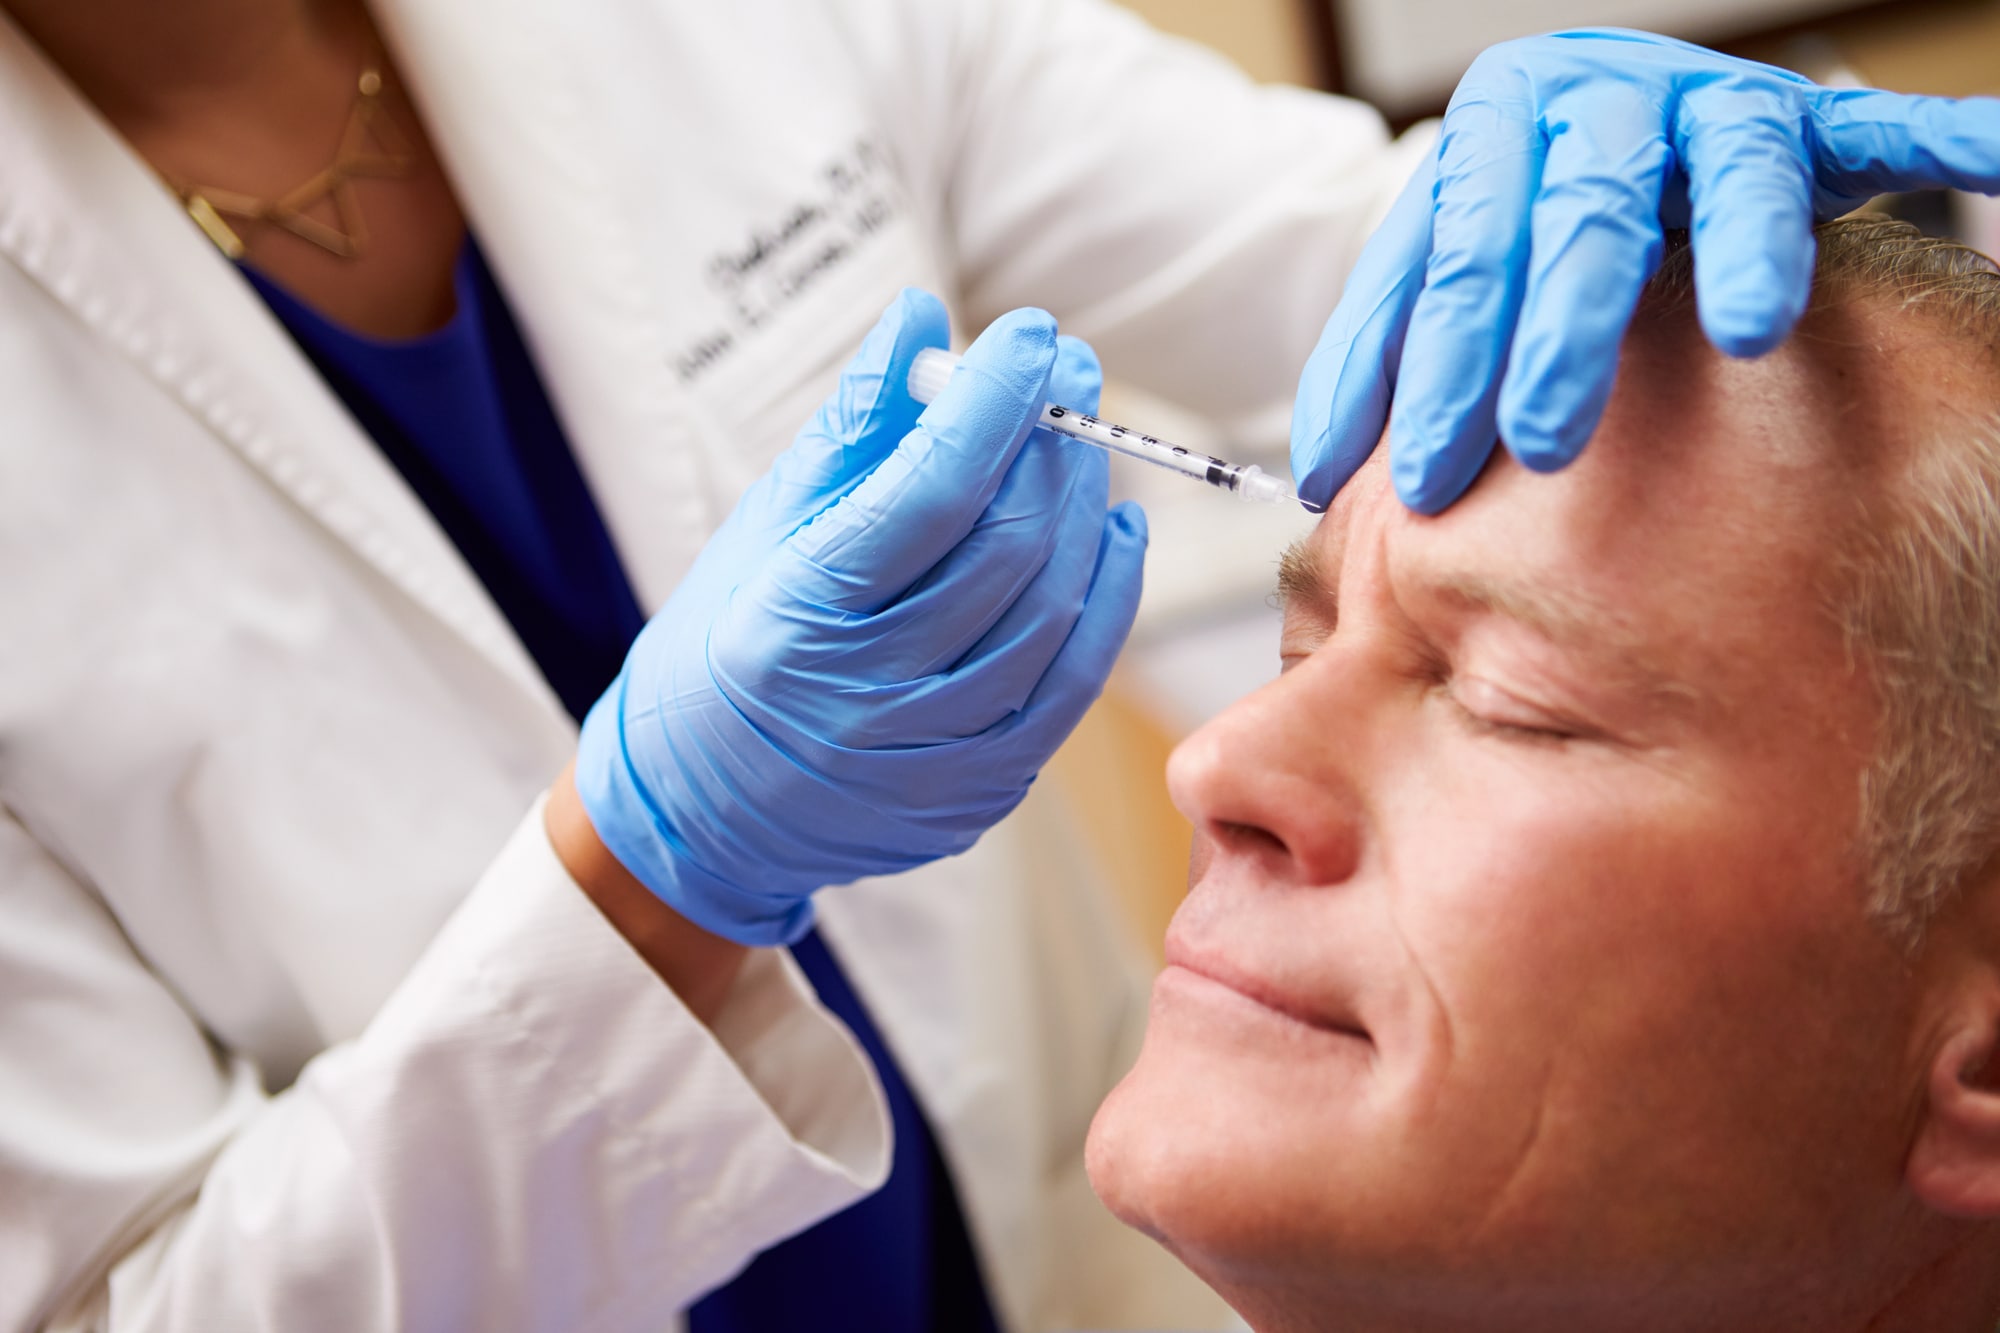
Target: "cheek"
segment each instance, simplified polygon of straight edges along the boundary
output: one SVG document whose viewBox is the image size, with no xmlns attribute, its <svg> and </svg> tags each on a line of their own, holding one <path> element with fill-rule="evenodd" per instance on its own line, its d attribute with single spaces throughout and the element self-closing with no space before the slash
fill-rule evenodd
<svg viewBox="0 0 2000 1333">
<path fill-rule="evenodd" d="M 1762 986 L 1803 1006 L 1816 998 L 1799 992 L 1789 957 L 1815 958 L 1836 941 L 1852 942 L 1862 933 L 1857 890 L 1828 833 L 1738 799 L 1716 786 L 1578 765 L 1558 781 L 1458 767 L 1449 786 L 1427 792 L 1418 818 L 1389 833 L 1396 914 L 1447 1009 L 1476 1023 L 1499 1009 L 1515 1020 L 1547 1013 L 1555 1039 L 1580 999 L 1593 1001 L 1587 1012 L 1637 1010 L 1673 1021 L 1730 1006 L 1718 993 Z"/>
<path fill-rule="evenodd" d="M 1901 970 L 1892 951 L 1861 912 L 1839 819 L 1800 815 L 1806 804 L 1716 782 L 1679 782 L 1642 769 L 1577 772 L 1530 781 L 1467 764 L 1428 794 L 1425 811 L 1384 840 L 1399 851 L 1392 873 L 1398 922 L 1450 1028 L 1451 1040 L 1426 1085 L 1427 1110 L 1446 1134 L 1475 1108 L 1508 1107 L 1542 1135 L 1507 1171 L 1524 1235 L 1544 1226 L 1599 1248 L 1694 1255 L 1816 1233 L 1853 1211 L 1846 1187 L 1892 1192 L 1900 1157 Z M 1863 1161 L 1868 1180 L 1829 1181 L 1827 1160 Z M 1448 831 L 1435 825 L 1440 812 L 1474 811 Z M 1587 1242 L 1564 1229 L 1588 1224 Z"/>
<path fill-rule="evenodd" d="M 1679 947 L 1673 936 L 1698 933 L 1700 914 L 1685 903 L 1684 839 L 1675 836 L 1672 804 L 1653 800 L 1654 824 L 1636 828 L 1626 803 L 1584 772 L 1575 780 L 1549 781 L 1567 760 L 1531 752 L 1519 760 L 1493 742 L 1480 741 L 1447 763 L 1429 763 L 1386 809 L 1378 844 L 1396 925 L 1428 992 L 1452 1031 L 1461 1058 L 1479 1056 L 1486 1041 L 1501 1042 L 1518 1059 L 1540 1042 L 1557 1049 L 1580 997 L 1601 1001 L 1623 958 L 1642 945 L 1652 959 Z"/>
</svg>

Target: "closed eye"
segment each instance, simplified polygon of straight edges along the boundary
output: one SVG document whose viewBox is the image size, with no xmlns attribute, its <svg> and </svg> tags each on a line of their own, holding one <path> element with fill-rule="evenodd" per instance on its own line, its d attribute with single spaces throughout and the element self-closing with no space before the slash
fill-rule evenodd
<svg viewBox="0 0 2000 1333">
<path fill-rule="evenodd" d="M 1454 711 L 1466 727 L 1475 733 L 1528 743 L 1543 744 L 1561 744 L 1581 738 L 1577 733 L 1553 727 L 1530 726 L 1483 717 L 1453 700 Z"/>
<path fill-rule="evenodd" d="M 1479 734 L 1527 743 L 1556 744 L 1589 738 L 1593 729 L 1526 702 L 1483 679 L 1460 677 L 1445 683 L 1442 690 L 1454 713 L 1467 728 Z"/>
</svg>

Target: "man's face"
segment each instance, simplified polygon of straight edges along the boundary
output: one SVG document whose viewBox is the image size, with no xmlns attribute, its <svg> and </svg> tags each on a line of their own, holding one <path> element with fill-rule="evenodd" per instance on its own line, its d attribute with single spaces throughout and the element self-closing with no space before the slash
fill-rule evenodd
<svg viewBox="0 0 2000 1333">
<path fill-rule="evenodd" d="M 1722 361 L 1684 321 L 1663 321 L 1629 344 L 1609 416 L 1579 464 L 1547 478 L 1498 461 L 1467 500 L 1436 520 L 1397 505 L 1377 457 L 1288 564 L 1281 676 L 1183 744 L 1168 772 L 1175 800 L 1198 827 L 1189 894 L 1170 930 L 1142 1057 L 1092 1128 L 1091 1179 L 1115 1212 L 1160 1237 L 1262 1327 L 1348 1328 L 1649 1327 L 1631 1294 L 1660 1286 L 1732 1309 L 1767 1296 L 1774 1311 L 1844 1255 L 1858 1291 L 1917 1212 L 1900 1175 L 1924 1078 L 1918 992 L 1908 961 L 1867 915 L 1855 847 L 1860 776 L 1875 740 L 1873 698 L 1824 610 L 1826 556 L 1844 523 L 1843 488 L 1863 484 L 1822 442 L 1870 423 L 1839 356 L 1782 353 L 1753 364 Z M 1555 1319 L 1597 1308 L 1602 1325 Z"/>
</svg>

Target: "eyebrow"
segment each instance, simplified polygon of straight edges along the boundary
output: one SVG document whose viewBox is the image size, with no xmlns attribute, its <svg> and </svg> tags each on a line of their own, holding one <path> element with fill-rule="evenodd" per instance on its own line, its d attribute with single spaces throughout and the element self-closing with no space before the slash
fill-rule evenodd
<svg viewBox="0 0 2000 1333">
<path fill-rule="evenodd" d="M 1329 573 L 1311 534 L 1292 542 L 1281 555 L 1278 567 L 1276 594 L 1281 607 L 1301 603 L 1329 613 L 1337 609 L 1337 588 Z"/>
<path fill-rule="evenodd" d="M 1582 654 L 1614 670 L 1616 682 L 1683 706 L 1707 703 L 1707 696 L 1693 685 L 1658 666 L 1650 657 L 1645 640 L 1622 614 L 1595 599 L 1577 593 L 1489 577 L 1472 571 L 1436 569 L 1420 562 L 1409 570 L 1427 595 L 1516 622 L 1557 647 Z M 1277 594 L 1283 607 L 1301 604 L 1333 619 L 1338 608 L 1337 567 L 1330 568 L 1326 553 L 1307 536 L 1289 546 L 1279 561 Z"/>
</svg>

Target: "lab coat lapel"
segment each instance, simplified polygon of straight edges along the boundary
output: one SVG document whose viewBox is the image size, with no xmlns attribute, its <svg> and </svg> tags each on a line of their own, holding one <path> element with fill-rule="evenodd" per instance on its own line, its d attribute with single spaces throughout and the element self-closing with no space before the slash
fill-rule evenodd
<svg viewBox="0 0 2000 1333">
<path fill-rule="evenodd" d="M 103 342 L 146 374 L 172 402 L 195 418 L 398 590 L 462 635 L 496 668 L 522 686 L 540 709 L 559 707 L 511 629 L 428 512 L 344 410 L 250 288 L 188 220 L 173 197 L 4 15 L 0 16 L 0 258 L 16 264 Z"/>
<path fill-rule="evenodd" d="M 380 0 L 374 8 L 480 242 L 515 311 L 562 424 L 643 606 L 650 611 L 670 592 L 720 518 L 700 442 L 700 408 L 674 384 L 659 276 L 669 219 L 637 217 L 617 188 L 622 168 L 591 92 L 596 81 L 658 77 L 658 72 L 618 68 L 619 44 L 592 30 L 604 17 L 516 0 Z"/>
</svg>

